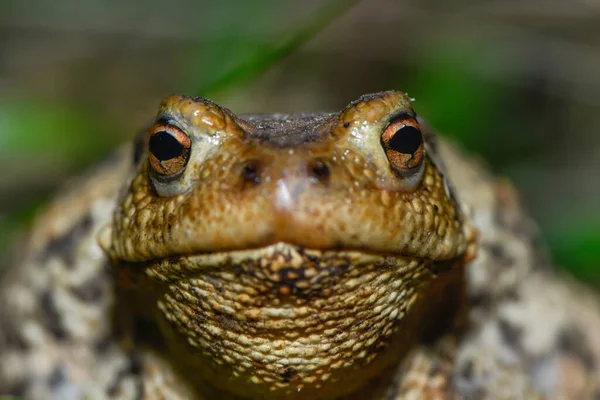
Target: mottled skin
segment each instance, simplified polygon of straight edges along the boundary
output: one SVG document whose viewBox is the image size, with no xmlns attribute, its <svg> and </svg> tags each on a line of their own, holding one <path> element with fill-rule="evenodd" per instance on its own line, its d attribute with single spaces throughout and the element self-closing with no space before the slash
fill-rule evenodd
<svg viewBox="0 0 600 400">
<path fill-rule="evenodd" d="M 162 102 L 155 126 L 87 176 L 75 181 L 37 220 L 31 236 L 0 285 L 0 392 L 31 398 L 255 398 L 386 399 L 409 398 L 592 398 L 600 396 L 600 308 L 593 292 L 553 272 L 539 248 L 534 225 L 523 213 L 511 185 L 497 179 L 449 145 L 438 142 L 423 123 L 424 157 L 390 154 L 381 136 L 398 117 L 418 126 L 408 98 L 397 91 L 364 96 L 338 114 L 248 116 L 243 119 L 204 99 L 173 96 Z M 154 158 L 152 137 L 166 126 L 177 130 L 187 149 L 183 156 L 163 162 Z"/>
</svg>

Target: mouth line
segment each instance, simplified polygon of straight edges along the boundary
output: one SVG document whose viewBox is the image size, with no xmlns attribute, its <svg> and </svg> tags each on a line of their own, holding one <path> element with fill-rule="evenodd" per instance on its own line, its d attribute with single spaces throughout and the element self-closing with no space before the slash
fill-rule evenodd
<svg viewBox="0 0 600 400">
<path fill-rule="evenodd" d="M 352 261 L 367 261 L 374 262 L 389 259 L 410 259 L 422 262 L 430 262 L 434 264 L 446 264 L 453 263 L 463 256 L 459 255 L 445 259 L 438 259 L 420 256 L 404 252 L 383 252 L 362 248 L 347 248 L 343 247 L 322 249 L 314 248 L 307 248 L 286 242 L 276 242 L 269 245 L 238 249 L 203 252 L 178 253 L 170 256 L 138 261 L 123 261 L 128 264 L 160 264 L 169 260 L 173 261 L 187 259 L 199 268 L 210 267 L 226 264 L 235 265 L 250 261 L 259 261 L 266 257 L 275 257 L 279 255 L 285 258 L 295 255 L 316 262 L 327 259 L 345 257 Z"/>
</svg>

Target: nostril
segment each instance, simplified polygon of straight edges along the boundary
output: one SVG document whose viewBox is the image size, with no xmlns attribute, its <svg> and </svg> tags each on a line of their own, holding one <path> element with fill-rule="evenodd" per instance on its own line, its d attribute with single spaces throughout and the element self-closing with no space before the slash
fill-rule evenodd
<svg viewBox="0 0 600 400">
<path fill-rule="evenodd" d="M 255 163 L 251 162 L 247 164 L 242 168 L 242 176 L 245 181 L 250 182 L 257 184 L 261 183 L 261 179 L 259 175 L 259 169 L 258 167 Z"/>
<path fill-rule="evenodd" d="M 330 174 L 330 170 L 328 166 L 324 162 L 320 161 L 316 161 L 311 164 L 309 168 L 311 176 L 317 180 L 321 182 L 325 182 L 329 180 Z"/>
</svg>

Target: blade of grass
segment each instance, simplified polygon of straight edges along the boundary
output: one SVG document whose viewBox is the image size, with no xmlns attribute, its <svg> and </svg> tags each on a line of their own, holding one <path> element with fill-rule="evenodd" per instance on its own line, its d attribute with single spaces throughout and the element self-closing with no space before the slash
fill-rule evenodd
<svg viewBox="0 0 600 400">
<path fill-rule="evenodd" d="M 272 42 L 254 42 L 245 35 L 232 36 L 228 30 L 221 37 L 214 40 L 200 55 L 203 63 L 210 62 L 210 66 L 203 65 L 204 75 L 194 91 L 197 95 L 214 96 L 216 93 L 250 81 L 313 37 L 337 18 L 346 12 L 360 0 L 334 0 L 322 4 L 307 20 L 302 22 L 299 27 L 293 27 L 280 35 Z M 251 4 L 251 11 L 256 14 L 262 12 L 256 2 L 248 3 L 243 4 Z M 243 20 L 247 28 L 249 21 L 253 20 L 252 15 L 247 15 Z M 204 59 L 203 54 L 211 56 Z"/>
</svg>

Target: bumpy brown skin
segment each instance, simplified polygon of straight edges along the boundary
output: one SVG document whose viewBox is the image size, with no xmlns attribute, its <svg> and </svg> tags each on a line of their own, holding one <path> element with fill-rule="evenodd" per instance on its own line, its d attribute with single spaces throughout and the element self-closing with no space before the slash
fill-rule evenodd
<svg viewBox="0 0 600 400">
<path fill-rule="evenodd" d="M 597 298 L 586 289 L 554 275 L 537 249 L 535 228 L 524 215 L 509 184 L 499 182 L 447 145 L 437 146 L 432 134 L 426 133 L 426 154 L 422 175 L 399 176 L 392 169 L 380 143 L 382 131 L 393 116 L 413 113 L 408 99 L 396 91 L 361 97 L 338 115 L 274 116 L 240 118 L 203 99 L 174 96 L 163 102 L 158 118 L 178 125 L 192 140 L 190 158 L 183 172 L 170 179 L 160 179 L 148 162 L 146 152 L 135 165 L 127 148 L 88 177 L 78 181 L 40 217 L 23 256 L 2 283 L 0 295 L 0 392 L 31 398 L 307 398 L 386 399 L 409 398 L 587 398 L 600 395 L 600 314 Z M 465 268 L 464 261 L 474 257 L 474 225 L 480 231 L 478 257 Z M 452 181 L 461 203 L 457 203 L 446 179 Z M 95 241 L 96 236 L 110 259 L 109 265 Z M 129 182 L 115 204 L 120 182 Z"/>
</svg>

